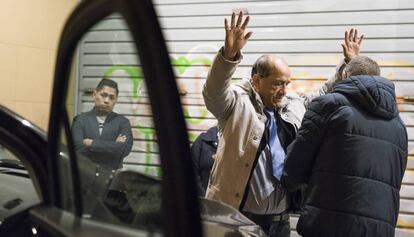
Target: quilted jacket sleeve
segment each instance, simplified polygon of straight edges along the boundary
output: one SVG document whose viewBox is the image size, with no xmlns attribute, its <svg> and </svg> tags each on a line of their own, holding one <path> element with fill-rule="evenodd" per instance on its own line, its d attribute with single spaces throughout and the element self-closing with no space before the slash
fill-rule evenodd
<svg viewBox="0 0 414 237">
<path fill-rule="evenodd" d="M 299 188 L 303 184 L 307 183 L 307 180 L 312 167 L 313 162 L 324 137 L 325 132 L 327 128 L 327 120 L 334 108 L 333 101 L 333 96 L 329 95 L 325 95 L 314 99 L 309 105 L 308 109 L 305 114 L 300 128 L 294 141 L 289 146 L 287 149 L 287 156 L 285 162 L 284 171 L 281 182 L 288 190 L 293 191 Z"/>
</svg>

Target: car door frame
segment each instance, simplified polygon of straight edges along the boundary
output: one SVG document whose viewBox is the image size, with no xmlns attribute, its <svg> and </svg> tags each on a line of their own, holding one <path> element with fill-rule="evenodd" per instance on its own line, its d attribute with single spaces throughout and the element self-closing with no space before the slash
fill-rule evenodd
<svg viewBox="0 0 414 237">
<path fill-rule="evenodd" d="M 148 0 L 98 0 L 85 0 L 78 5 L 70 16 L 61 35 L 56 62 L 48 134 L 47 176 L 49 197 L 45 200 L 44 205 L 30 211 L 32 220 L 49 233 L 67 236 L 81 230 L 81 225 L 75 223 L 87 223 L 82 218 L 82 203 L 76 157 L 65 103 L 67 92 L 70 72 L 77 45 L 85 33 L 95 24 L 112 13 L 119 13 L 124 17 L 129 27 L 139 54 L 151 103 L 151 107 L 158 141 L 162 168 L 162 204 L 163 228 L 164 236 L 202 236 L 197 195 L 189 149 L 189 141 L 177 86 L 165 43 L 152 2 Z M 75 213 L 71 214 L 62 210 L 61 185 L 58 161 L 62 125 L 67 140 L 68 152 L 70 157 L 74 198 Z M 72 223 L 72 228 L 67 229 L 68 223 L 62 223 L 63 219 Z"/>
</svg>

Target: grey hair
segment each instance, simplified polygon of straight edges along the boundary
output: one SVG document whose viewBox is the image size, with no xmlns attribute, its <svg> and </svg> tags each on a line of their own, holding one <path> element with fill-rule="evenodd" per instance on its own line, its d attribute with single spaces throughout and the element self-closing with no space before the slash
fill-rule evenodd
<svg viewBox="0 0 414 237">
<path fill-rule="evenodd" d="M 358 56 L 350 61 L 347 65 L 344 70 L 348 75 L 347 76 L 367 75 L 376 76 L 380 76 L 380 68 L 377 62 L 368 57 L 364 56 Z"/>
</svg>

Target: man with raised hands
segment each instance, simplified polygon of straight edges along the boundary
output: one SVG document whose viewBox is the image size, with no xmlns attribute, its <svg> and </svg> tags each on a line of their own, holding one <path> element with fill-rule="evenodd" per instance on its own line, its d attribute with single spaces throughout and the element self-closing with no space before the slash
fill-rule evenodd
<svg viewBox="0 0 414 237">
<path fill-rule="evenodd" d="M 288 212 L 292 209 L 291 194 L 281 184 L 280 180 L 282 176 L 287 147 L 294 139 L 299 128 L 307 106 L 313 98 L 328 93 L 336 82 L 341 79 L 340 75 L 345 63 L 338 66 L 338 71 L 335 76 L 328 80 L 317 92 L 301 96 L 287 91 L 291 75 L 290 68 L 284 60 L 274 55 L 262 55 L 253 65 L 250 79 L 237 84 L 230 83 L 232 77 L 242 59 L 241 51 L 252 35 L 252 32 L 246 32 L 249 16 L 244 19 L 241 11 L 236 21 L 236 13 L 232 14 L 230 25 L 225 18 L 225 43 L 218 53 L 211 66 L 203 91 L 203 95 L 207 109 L 217 118 L 219 130 L 219 143 L 206 194 L 207 198 L 224 202 L 240 210 L 249 218 L 257 224 L 261 226 L 268 236 L 290 236 L 290 229 Z M 343 47 L 345 61 L 349 61 L 351 57 L 357 56 L 362 38 L 358 39 L 356 30 L 352 30 L 344 40 L 348 41 Z"/>
</svg>

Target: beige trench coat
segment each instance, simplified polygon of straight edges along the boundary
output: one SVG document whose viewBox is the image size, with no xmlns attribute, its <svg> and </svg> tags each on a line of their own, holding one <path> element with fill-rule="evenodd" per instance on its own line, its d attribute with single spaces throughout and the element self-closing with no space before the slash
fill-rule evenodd
<svg viewBox="0 0 414 237">
<path fill-rule="evenodd" d="M 250 81 L 245 81 L 236 85 L 230 85 L 231 78 L 243 56 L 238 55 L 238 60 L 234 61 L 226 60 L 222 55 L 222 50 L 219 51 L 211 67 L 205 84 L 203 90 L 203 95 L 207 109 L 217 118 L 220 131 L 219 145 L 215 157 L 215 161 L 211 171 L 209 183 L 206 194 L 206 198 L 221 201 L 238 209 L 241 203 L 257 153 L 260 142 L 264 133 L 266 117 L 263 113 L 263 104 L 259 96 L 252 87 Z M 334 83 L 338 78 L 338 72 L 335 77 L 327 81 L 324 85 L 318 92 L 301 97 L 293 93 L 288 93 L 284 99 L 283 105 L 278 111 L 282 119 L 295 127 L 296 131 L 299 128 L 307 106 L 311 99 L 324 94 L 331 90 Z"/>
</svg>

